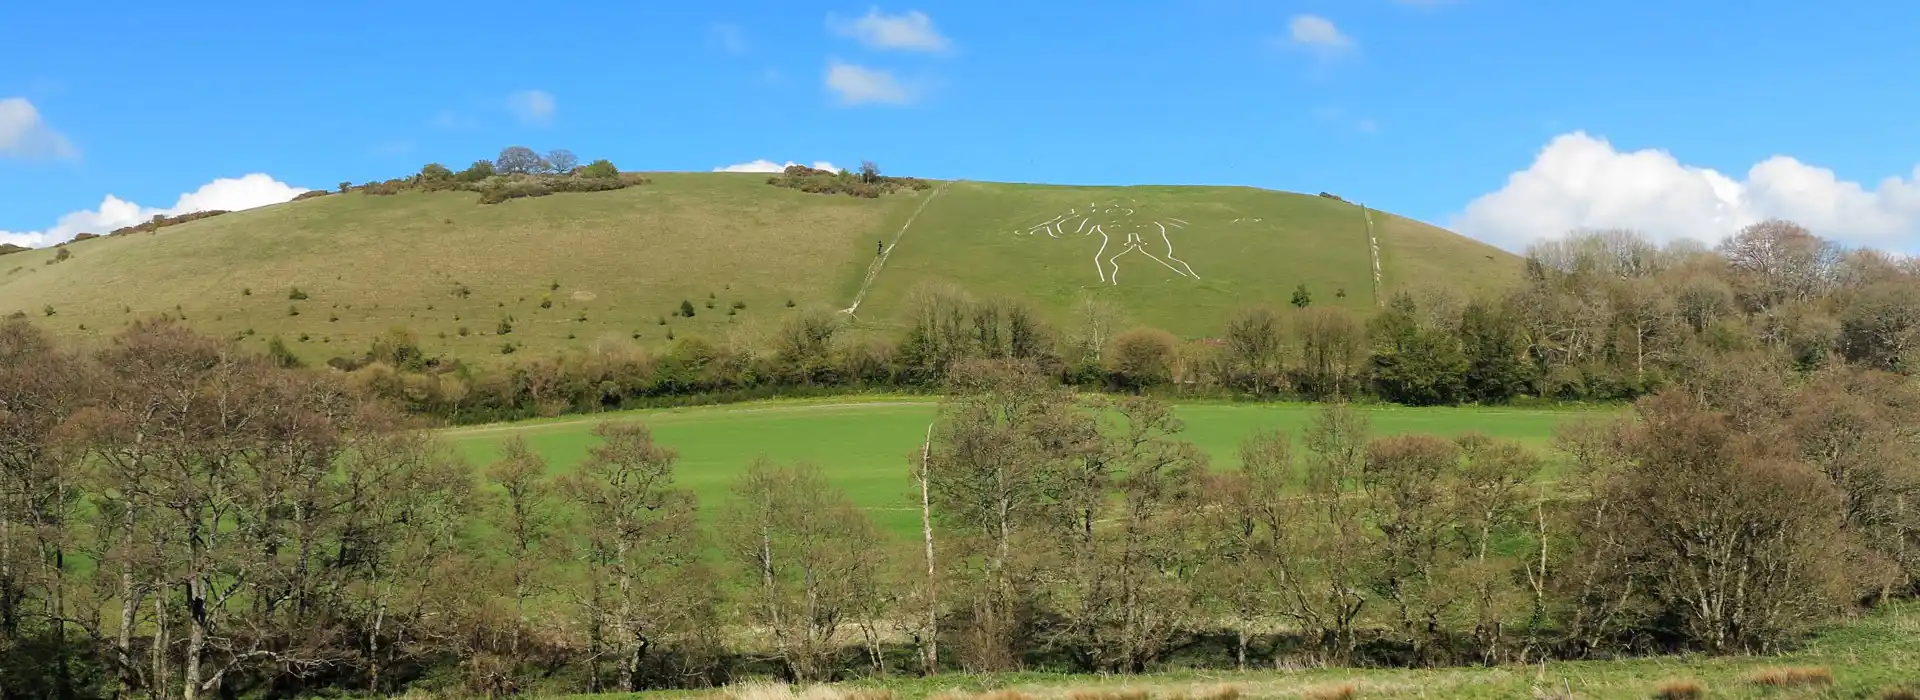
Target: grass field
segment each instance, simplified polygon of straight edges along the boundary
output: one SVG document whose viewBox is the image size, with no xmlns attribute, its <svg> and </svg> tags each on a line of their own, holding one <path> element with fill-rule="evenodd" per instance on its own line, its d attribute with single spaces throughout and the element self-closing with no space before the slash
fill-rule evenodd
<svg viewBox="0 0 1920 700">
<path fill-rule="evenodd" d="M 926 190 L 871 199 L 805 193 L 767 185 L 763 174 L 661 173 L 648 185 L 610 192 L 561 194 L 480 207 L 474 193 L 347 194 L 275 205 L 135 234 L 69 244 L 70 259 L 53 264 L 53 249 L 0 256 L 0 314 L 27 313 L 57 335 L 100 341 L 135 320 L 163 313 L 182 316 L 190 326 L 260 349 L 276 334 L 310 362 L 362 352 L 374 336 L 400 325 L 416 333 L 426 349 L 482 365 L 504 362 L 503 345 L 534 354 L 604 342 L 657 344 L 691 331 L 718 340 L 764 332 L 800 308 L 844 309 L 858 293 L 877 252 L 926 203 L 874 279 L 858 316 L 863 326 L 891 333 L 910 290 L 922 279 L 950 279 L 983 296 L 1009 296 L 1032 301 L 1054 324 L 1067 325 L 1073 301 L 1085 294 L 1109 296 L 1135 320 L 1191 337 L 1213 335 L 1233 310 L 1252 303 L 1285 304 L 1295 285 L 1305 282 L 1318 303 L 1371 309 L 1374 299 L 1364 219 L 1357 206 L 1320 197 L 1234 187 L 1075 187 L 957 182 L 937 196 Z M 1469 288 L 1498 286 L 1518 276 L 1517 259 L 1496 249 L 1423 224 L 1374 211 L 1386 288 L 1433 283 Z M 1126 231 L 1144 236 L 1142 249 L 1117 258 L 1120 284 L 1103 284 L 1093 264 L 1101 243 L 1090 237 L 1014 234 L 1093 201 L 1126 201 L 1135 214 L 1111 224 L 1113 250 L 1125 249 Z M 1187 222 L 1169 233 L 1179 261 L 1199 278 L 1176 274 L 1147 255 L 1165 256 L 1165 244 L 1151 224 L 1171 219 Z M 693 319 L 672 316 L 683 299 L 697 308 Z M 512 332 L 497 334 L 507 316 Z M 296 286 L 307 299 L 288 298 Z"/>
<path fill-rule="evenodd" d="M 859 314 L 864 321 L 899 321 L 910 290 L 923 279 L 954 281 L 978 295 L 1024 298 L 1056 319 L 1068 318 L 1073 304 L 1083 296 L 1102 296 L 1128 310 L 1134 321 L 1193 337 L 1216 334 L 1227 315 L 1244 305 L 1285 305 L 1297 284 L 1306 284 L 1316 303 L 1368 310 L 1376 305 L 1365 219 L 1357 205 L 1321 197 L 1238 187 L 1081 187 L 962 182 L 950 186 L 911 226 L 876 281 Z M 1383 284 L 1388 290 L 1424 282 L 1450 282 L 1471 290 L 1515 280 L 1519 268 L 1510 254 L 1417 222 L 1377 212 L 1372 215 L 1382 250 Z M 1034 227 L 1064 216 L 1064 226 L 1032 232 Z M 1129 233 L 1146 243 L 1137 251 L 1127 251 Z M 1105 223 L 1100 233 L 1091 232 L 1095 223 Z M 1084 224 L 1078 217 L 1096 211 Z"/>
<path fill-rule="evenodd" d="M 1803 649 L 1782 656 L 1713 658 L 1665 657 L 1504 667 L 1406 670 L 1329 669 L 1282 671 L 1171 673 L 1128 677 L 1031 674 L 882 679 L 817 690 L 804 695 L 809 700 L 876 700 L 887 696 L 853 691 L 883 689 L 899 700 L 936 696 L 962 700 L 1211 700 L 1224 697 L 1223 689 L 1231 688 L 1240 698 L 1320 700 L 1390 698 L 1501 700 L 1536 698 L 1599 700 L 1639 700 L 1656 697 L 1655 690 L 1673 681 L 1692 681 L 1703 691 L 1699 698 L 1887 699 L 1915 697 L 1882 693 L 1901 688 L 1920 693 L 1920 605 L 1912 602 L 1896 605 L 1825 631 Z M 617 698 L 727 698 L 737 700 L 779 700 L 780 695 L 763 688 L 751 693 L 738 690 L 665 692 L 576 696 L 573 700 L 613 700 Z M 1831 684 L 1768 685 L 1760 679 L 1781 677 L 1780 668 L 1829 673 Z"/>
<path fill-rule="evenodd" d="M 447 430 L 446 437 L 478 468 L 497 459 L 502 442 L 519 434 L 560 473 L 580 463 L 594 441 L 589 431 L 602 420 L 636 420 L 652 427 L 657 441 L 679 451 L 676 481 L 697 493 L 704 513 L 711 514 L 728 498 L 728 488 L 754 458 L 763 454 L 780 462 L 812 461 L 886 530 L 904 535 L 919 531 L 918 498 L 908 471 L 937 408 L 930 400 L 855 402 L 779 402 L 622 413 L 600 416 Z M 1495 409 L 1368 407 L 1376 434 L 1417 433 L 1452 436 L 1475 431 L 1544 448 L 1555 425 L 1582 414 L 1571 411 L 1531 411 Z M 1256 430 L 1281 428 L 1298 440 L 1315 408 L 1304 404 L 1185 404 L 1176 409 L 1188 426 L 1183 436 L 1207 452 L 1214 468 L 1234 468 L 1240 441 Z"/>
</svg>

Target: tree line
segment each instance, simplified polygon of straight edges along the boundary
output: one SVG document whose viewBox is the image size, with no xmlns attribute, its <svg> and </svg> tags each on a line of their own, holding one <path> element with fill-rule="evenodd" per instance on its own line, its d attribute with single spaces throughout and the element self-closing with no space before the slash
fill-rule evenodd
<svg viewBox="0 0 1920 700">
<path fill-rule="evenodd" d="M 1099 298 L 1086 298 L 1064 319 L 1048 319 L 1019 299 L 980 299 L 952 285 L 926 284 L 911 292 L 902 328 L 892 334 L 852 331 L 843 317 L 828 310 L 796 310 L 765 334 L 729 336 L 723 343 L 686 333 L 661 350 L 606 344 L 521 360 L 501 370 L 479 370 L 428 356 L 403 329 L 372 352 L 343 363 L 361 383 L 413 410 L 461 423 L 728 398 L 869 390 L 938 392 L 955 363 L 969 359 L 1020 359 L 1064 385 L 1113 391 L 1257 399 L 1384 401 L 1411 405 L 1504 404 L 1519 401 L 1624 401 L 1646 396 L 1725 357 L 1757 353 L 1803 374 L 1844 365 L 1908 375 L 1920 369 L 1920 263 L 1871 250 L 1848 250 L 1788 222 L 1772 221 L 1752 225 L 1712 249 L 1684 241 L 1662 247 L 1625 231 L 1586 232 L 1532 247 L 1521 282 L 1505 291 L 1467 297 L 1439 287 L 1394 292 L 1376 313 L 1320 304 L 1303 284 L 1284 308 L 1251 307 L 1234 312 L 1213 338 L 1185 339 L 1128 321 L 1123 310 Z"/>
<path fill-rule="evenodd" d="M 1721 355 L 1639 401 L 1630 419 L 1573 421 L 1557 433 L 1550 453 L 1483 436 L 1376 435 L 1363 410 L 1327 402 L 1300 436 L 1262 430 L 1242 442 L 1236 465 L 1212 465 L 1160 397 L 1079 392 L 1033 359 L 958 357 L 941 372 L 946 398 L 922 448 L 901 456 L 901 503 L 921 516 L 917 537 L 889 536 L 815 465 L 754 462 L 722 503 L 702 503 L 674 480 L 677 453 L 636 422 L 602 423 L 586 460 L 562 474 L 517 438 L 490 464 L 472 466 L 400 410 L 335 373 L 287 368 L 164 321 L 138 324 L 92 353 L 57 346 L 26 320 L 0 324 L 0 698 L 305 696 L 325 693 L 487 695 L 703 686 L 768 674 L 801 681 L 950 670 L 1049 669 L 1112 672 L 1308 663 L 1410 666 L 1505 663 L 1678 651 L 1767 652 L 1788 648 L 1816 627 L 1889 599 L 1912 596 L 1920 566 L 1920 429 L 1910 420 L 1920 389 L 1899 375 L 1843 362 L 1808 370 L 1761 347 Z"/>
</svg>

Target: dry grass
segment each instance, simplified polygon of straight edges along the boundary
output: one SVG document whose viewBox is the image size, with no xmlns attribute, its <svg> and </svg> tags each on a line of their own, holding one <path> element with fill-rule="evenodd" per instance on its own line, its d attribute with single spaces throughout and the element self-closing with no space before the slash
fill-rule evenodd
<svg viewBox="0 0 1920 700">
<path fill-rule="evenodd" d="M 1300 696 L 1303 700 L 1351 700 L 1357 696 L 1358 688 L 1356 684 L 1351 682 L 1314 686 L 1303 689 Z"/>
<path fill-rule="evenodd" d="M 1877 695 L 1878 700 L 1920 700 L 1920 691 L 1915 690 L 1903 687 L 1893 687 L 1884 689 Z"/>
<path fill-rule="evenodd" d="M 1825 667 L 1766 667 L 1757 669 L 1748 675 L 1746 679 L 1748 683 L 1755 685 L 1779 687 L 1824 686 L 1834 683 L 1834 675 Z"/>
<path fill-rule="evenodd" d="M 1652 696 L 1659 700 L 1696 700 L 1703 697 L 1705 692 L 1704 688 L 1699 682 L 1689 679 L 1672 679 L 1659 683 Z"/>
<path fill-rule="evenodd" d="M 895 700 L 892 690 L 882 689 L 860 688 L 856 689 L 840 688 L 828 685 L 815 685 L 800 687 L 774 682 L 750 682 L 725 688 L 722 695 L 729 700 Z"/>
</svg>

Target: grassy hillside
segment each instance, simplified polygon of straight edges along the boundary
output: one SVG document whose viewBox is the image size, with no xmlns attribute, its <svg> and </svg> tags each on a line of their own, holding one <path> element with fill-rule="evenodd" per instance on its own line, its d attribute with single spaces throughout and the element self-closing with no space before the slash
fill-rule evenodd
<svg viewBox="0 0 1920 700">
<path fill-rule="evenodd" d="M 398 325 L 414 331 L 430 352 L 446 352 L 482 364 L 502 359 L 504 347 L 535 353 L 611 340 L 657 344 L 692 331 L 716 339 L 768 329 L 799 307 L 847 308 L 875 268 L 876 241 L 897 242 L 872 279 L 857 317 L 866 325 L 884 328 L 898 322 L 909 291 L 923 279 L 950 279 L 982 295 L 1030 299 L 1057 323 L 1067 323 L 1072 303 L 1082 295 L 1104 295 L 1121 303 L 1136 321 L 1190 336 L 1212 335 L 1232 308 L 1255 303 L 1284 304 L 1296 285 L 1305 282 L 1318 303 L 1370 308 L 1375 303 L 1363 215 L 1354 205 L 1324 198 L 1244 188 L 1190 187 L 1095 188 L 958 182 L 941 191 L 893 194 L 877 199 L 811 194 L 767 185 L 762 174 L 667 173 L 655 175 L 653 184 L 609 192 L 559 194 L 481 207 L 465 192 L 333 195 L 220 216 L 143 233 L 70 243 L 68 260 L 44 249 L 0 257 L 0 315 L 23 312 L 68 337 L 101 339 L 133 320 L 163 313 L 182 316 L 194 327 L 261 347 L 276 334 L 309 361 L 357 352 L 373 337 Z M 1499 284 L 1517 274 L 1517 262 L 1508 254 L 1432 227 L 1374 211 L 1386 286 L 1431 281 L 1465 287 Z M 1106 235 L 1107 259 L 1096 263 L 1101 240 L 1089 229 L 1040 231 L 1032 228 L 1076 209 Z M 692 319 L 673 315 L 683 299 L 696 307 Z"/>
<path fill-rule="evenodd" d="M 1065 319 L 1078 298 L 1100 295 L 1129 310 L 1134 321 L 1193 337 L 1218 333 L 1222 319 L 1241 305 L 1286 305 L 1297 285 L 1305 283 L 1315 302 L 1364 309 L 1376 306 L 1365 217 L 1358 206 L 1329 198 L 1239 187 L 1080 187 L 959 182 L 940 194 L 902 237 L 858 312 L 863 321 L 898 321 L 911 288 L 924 280 L 954 281 L 979 295 L 1026 298 L 1057 319 Z M 1518 267 L 1511 254 L 1417 222 L 1376 212 L 1372 215 L 1382 251 L 1384 289 L 1428 280 L 1468 287 L 1492 285 L 1516 278 Z"/>
</svg>

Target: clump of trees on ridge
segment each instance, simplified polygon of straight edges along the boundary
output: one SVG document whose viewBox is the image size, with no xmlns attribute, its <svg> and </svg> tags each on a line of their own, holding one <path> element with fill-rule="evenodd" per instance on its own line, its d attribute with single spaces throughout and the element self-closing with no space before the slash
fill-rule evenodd
<svg viewBox="0 0 1920 700">
<path fill-rule="evenodd" d="M 517 198 L 546 196 L 558 192 L 586 192 L 615 190 L 648 183 L 647 178 L 637 173 L 623 173 L 610 161 L 601 158 L 582 166 L 571 150 L 555 149 L 543 155 L 525 146 L 509 146 L 494 161 L 480 160 L 458 172 L 438 163 L 429 163 L 413 176 L 368 183 L 356 186 L 349 182 L 340 182 L 339 194 L 357 190 L 368 195 L 391 195 L 406 191 L 470 191 L 480 193 L 479 204 L 494 204 Z M 317 191 L 303 194 L 301 198 L 323 196 L 324 192 Z"/>
</svg>

